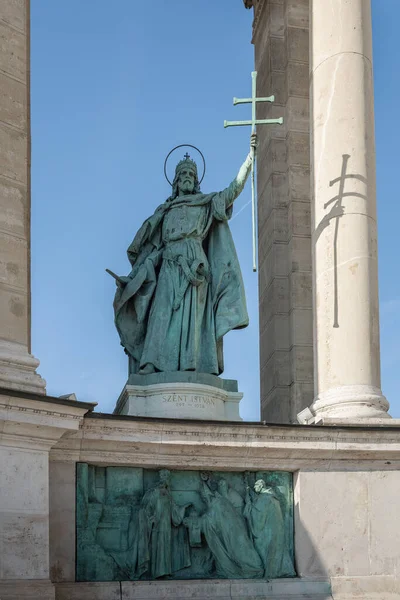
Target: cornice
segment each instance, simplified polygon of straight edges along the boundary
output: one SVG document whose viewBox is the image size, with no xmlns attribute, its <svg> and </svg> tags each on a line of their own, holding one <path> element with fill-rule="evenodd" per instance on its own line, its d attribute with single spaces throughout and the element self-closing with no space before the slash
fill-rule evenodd
<svg viewBox="0 0 400 600">
<path fill-rule="evenodd" d="M 267 4 L 268 4 L 268 0 L 258 0 L 257 4 L 254 10 L 255 14 L 254 15 L 252 30 L 252 42 L 254 45 L 255 41 L 255 37 L 258 31 L 259 26 L 262 20 L 262 17 L 266 10 Z"/>
<path fill-rule="evenodd" d="M 0 395 L 0 446 L 13 447 L 41 450 L 49 450 L 67 432 L 79 430 L 85 415 L 88 411 L 87 407 L 71 401 L 54 402 L 39 395 L 37 400 L 30 397 L 23 398 L 21 394 L 14 394 L 8 393 L 8 395 Z"/>
<path fill-rule="evenodd" d="M 245 8 L 249 9 L 253 8 L 254 12 L 254 15 L 252 27 L 252 43 L 254 43 L 255 36 L 263 13 L 267 5 L 269 0 L 243 0 Z"/>
<path fill-rule="evenodd" d="M 51 451 L 50 459 L 55 461 L 82 462 L 150 467 L 157 465 L 191 469 L 212 468 L 217 469 L 228 468 L 233 470 L 260 469 L 272 470 L 276 469 L 289 470 L 306 469 L 318 467 L 331 468 L 333 464 L 340 468 L 350 468 L 355 465 L 364 465 L 367 469 L 379 467 L 385 469 L 400 468 L 400 432 L 398 428 L 328 427 L 290 425 L 286 426 L 243 423 L 204 422 L 191 420 L 181 421 L 131 417 L 120 419 L 104 415 L 100 418 L 92 416 L 85 418 L 80 430 L 64 436 Z"/>
<path fill-rule="evenodd" d="M 56 397 L 12 389 L 0 387 L 0 401 L 2 396 L 18 398 L 29 400 L 33 402 L 39 401 L 43 403 L 49 403 L 81 408 L 91 412 L 97 404 L 97 403 L 82 402 L 65 398 Z"/>
</svg>

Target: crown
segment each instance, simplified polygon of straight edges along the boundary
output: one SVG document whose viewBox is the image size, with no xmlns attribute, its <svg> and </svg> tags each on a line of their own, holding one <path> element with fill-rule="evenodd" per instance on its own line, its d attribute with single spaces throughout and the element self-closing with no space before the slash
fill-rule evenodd
<svg viewBox="0 0 400 600">
<path fill-rule="evenodd" d="M 188 167 L 192 168 L 195 172 L 196 173 L 196 177 L 198 177 L 197 169 L 197 165 L 196 162 L 191 159 L 189 154 L 187 152 L 184 156 L 184 159 L 179 162 L 176 167 L 175 171 L 175 175 L 184 167 Z"/>
</svg>

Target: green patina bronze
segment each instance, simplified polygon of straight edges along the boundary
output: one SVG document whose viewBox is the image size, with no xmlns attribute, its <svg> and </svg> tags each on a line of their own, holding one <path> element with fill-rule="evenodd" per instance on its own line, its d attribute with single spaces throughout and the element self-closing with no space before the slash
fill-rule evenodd
<svg viewBox="0 0 400 600">
<path fill-rule="evenodd" d="M 224 379 L 215 375 L 193 371 L 178 371 L 174 373 L 166 372 L 158 372 L 146 375 L 131 374 L 128 379 L 128 384 L 135 385 L 151 385 L 165 383 L 175 383 L 179 382 L 186 383 L 198 383 L 203 385 L 207 385 L 230 392 L 238 392 L 238 384 L 237 380 Z"/>
<path fill-rule="evenodd" d="M 291 472 L 251 472 L 246 473 L 151 470 L 129 467 L 101 467 L 80 463 L 77 467 L 77 581 L 92 581 L 215 578 L 264 578 L 291 577 L 295 576 L 293 549 L 293 497 Z"/>
<path fill-rule="evenodd" d="M 232 214 L 233 203 L 243 189 L 252 165 L 252 154 L 246 158 L 237 176 L 227 188 L 220 192 L 204 194 L 200 191 L 196 163 L 187 156 L 177 165 L 171 195 L 140 228 L 128 250 L 128 257 L 133 269 L 127 277 L 115 276 L 118 288 L 114 299 L 115 321 L 122 344 L 130 359 L 130 374 L 147 375 L 156 372 L 190 371 L 218 375 L 224 372 L 222 338 L 229 330 L 247 327 L 248 319 L 242 276 L 228 222 Z M 256 147 L 256 139 L 254 135 L 251 140 L 252 149 Z"/>
</svg>

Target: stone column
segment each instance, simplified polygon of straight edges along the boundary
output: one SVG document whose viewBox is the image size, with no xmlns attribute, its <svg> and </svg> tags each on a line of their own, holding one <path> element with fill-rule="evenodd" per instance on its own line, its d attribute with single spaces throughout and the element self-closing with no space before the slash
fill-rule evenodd
<svg viewBox="0 0 400 600">
<path fill-rule="evenodd" d="M 312 21 L 310 67 L 311 131 L 312 140 L 311 159 L 313 170 L 312 234 L 314 305 L 314 349 L 315 399 L 310 409 L 317 417 L 352 418 L 387 417 L 388 404 L 380 389 L 379 308 L 378 303 L 376 201 L 371 16 L 370 0 L 311 0 L 311 17 Z"/>
<path fill-rule="evenodd" d="M 34 371 L 40 363 L 30 353 L 30 91 L 29 0 L 6 0 L 0 3 L 0 387 L 11 388 L 45 394 L 45 381 Z"/>
</svg>

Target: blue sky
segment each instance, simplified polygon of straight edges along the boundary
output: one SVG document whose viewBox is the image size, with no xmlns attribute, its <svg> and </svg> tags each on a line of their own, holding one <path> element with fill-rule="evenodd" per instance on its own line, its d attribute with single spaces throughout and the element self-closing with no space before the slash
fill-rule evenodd
<svg viewBox="0 0 400 600">
<path fill-rule="evenodd" d="M 128 374 L 126 360 L 113 324 L 114 283 L 103 269 L 107 267 L 123 275 L 129 271 L 126 250 L 141 223 L 170 193 L 163 175 L 163 161 L 170 148 L 185 142 L 197 145 L 207 158 L 207 173 L 202 186 L 204 191 L 221 189 L 230 183 L 247 153 L 249 132 L 242 128 L 223 129 L 223 119 L 247 118 L 248 107 L 232 107 L 232 97 L 250 95 L 250 73 L 253 67 L 253 48 L 250 43 L 252 14 L 244 9 L 241 0 L 147 2 L 96 0 L 33 0 L 31 10 L 32 110 L 32 352 L 41 360 L 40 373 L 47 381 L 47 393 L 56 396 L 74 391 L 80 401 L 98 401 L 98 410 L 111 413 Z M 392 416 L 400 416 L 395 374 L 399 370 L 400 294 L 397 240 L 400 212 L 397 187 L 399 126 L 398 111 L 400 50 L 396 25 L 400 16 L 399 0 L 373 0 L 373 17 L 377 159 L 382 362 L 382 387 L 392 406 Z M 251 229 L 250 184 L 237 201 L 236 215 L 231 223 L 245 282 L 251 325 L 245 330 L 230 333 L 225 339 L 225 378 L 237 378 L 244 395 L 240 412 L 245 420 L 259 419 L 259 386 L 257 276 L 251 269 Z"/>
</svg>

